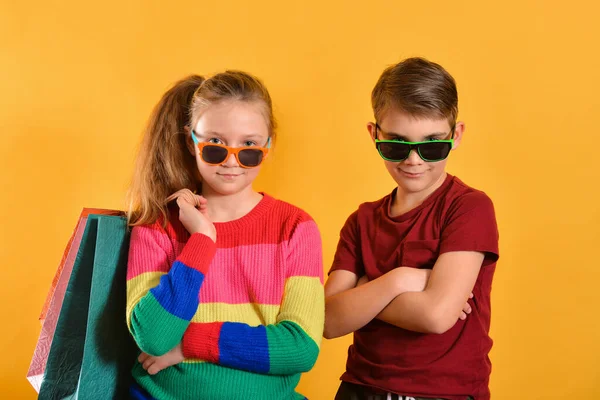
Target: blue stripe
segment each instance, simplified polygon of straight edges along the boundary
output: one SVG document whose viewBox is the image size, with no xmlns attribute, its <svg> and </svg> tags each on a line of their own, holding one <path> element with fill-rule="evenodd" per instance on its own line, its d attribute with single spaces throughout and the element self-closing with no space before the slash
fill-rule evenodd
<svg viewBox="0 0 600 400">
<path fill-rule="evenodd" d="M 199 302 L 199 291 L 204 279 L 204 274 L 192 268 L 188 267 L 179 261 L 175 261 L 169 273 L 162 276 L 159 285 L 152 289 L 150 291 L 162 307 L 171 314 L 188 321 L 193 317 L 197 310 Z"/>
<path fill-rule="evenodd" d="M 232 368 L 262 373 L 268 373 L 270 368 L 267 334 L 265 326 L 251 327 L 247 324 L 231 322 L 224 322 L 221 329 L 219 340 L 219 364 Z"/>
<path fill-rule="evenodd" d="M 135 400 L 155 400 L 153 397 L 137 384 L 133 382 L 130 386 L 129 391 L 130 399 Z"/>
</svg>

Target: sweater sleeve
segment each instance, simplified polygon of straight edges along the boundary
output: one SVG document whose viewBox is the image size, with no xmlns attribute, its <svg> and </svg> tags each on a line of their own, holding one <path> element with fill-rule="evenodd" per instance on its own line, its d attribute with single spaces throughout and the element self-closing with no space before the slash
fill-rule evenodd
<svg viewBox="0 0 600 400">
<path fill-rule="evenodd" d="M 320 234 L 314 220 L 308 220 L 298 224 L 288 243 L 287 271 L 283 297 L 275 324 L 252 326 L 243 323 L 231 322 L 191 323 L 183 339 L 183 352 L 185 357 L 199 359 L 232 368 L 264 374 L 286 375 L 309 371 L 313 367 L 318 356 L 324 321 L 324 305 L 322 251 Z"/>
<path fill-rule="evenodd" d="M 169 263 L 169 250 L 172 246 L 166 232 L 158 225 L 134 227 L 131 236 L 128 262 L 127 281 L 127 307 L 126 314 L 128 327 L 139 348 L 150 355 L 157 356 L 165 354 L 181 342 L 183 335 L 199 305 L 199 292 L 205 276 L 216 250 L 215 243 L 205 235 L 195 234 L 191 236 L 181 253 L 173 263 Z"/>
</svg>

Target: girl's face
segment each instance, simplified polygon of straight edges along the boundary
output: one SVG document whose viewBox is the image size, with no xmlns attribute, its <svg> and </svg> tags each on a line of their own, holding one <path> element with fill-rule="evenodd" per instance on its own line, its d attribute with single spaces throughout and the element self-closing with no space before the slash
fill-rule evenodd
<svg viewBox="0 0 600 400">
<path fill-rule="evenodd" d="M 266 147 L 269 137 L 269 132 L 264 113 L 264 105 L 259 102 L 247 102 L 235 100 L 226 100 L 209 106 L 202 114 L 193 128 L 198 142 L 220 144 L 235 148 L 252 147 Z M 220 165 L 207 164 L 202 158 L 198 146 L 193 146 L 198 169 L 202 178 L 203 192 L 211 191 L 223 195 L 232 195 L 248 190 L 252 190 L 252 183 L 260 171 L 260 165 L 252 168 L 243 168 L 238 162 L 234 154 L 230 154 Z"/>
</svg>

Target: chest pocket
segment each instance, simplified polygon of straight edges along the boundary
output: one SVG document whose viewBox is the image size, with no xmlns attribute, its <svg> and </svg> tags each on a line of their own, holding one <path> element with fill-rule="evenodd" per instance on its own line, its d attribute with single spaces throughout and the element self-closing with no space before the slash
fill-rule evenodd
<svg viewBox="0 0 600 400">
<path fill-rule="evenodd" d="M 407 241 L 402 244 L 401 257 L 401 266 L 424 269 L 432 269 L 439 255 L 439 240 L 420 240 L 418 241 Z"/>
</svg>

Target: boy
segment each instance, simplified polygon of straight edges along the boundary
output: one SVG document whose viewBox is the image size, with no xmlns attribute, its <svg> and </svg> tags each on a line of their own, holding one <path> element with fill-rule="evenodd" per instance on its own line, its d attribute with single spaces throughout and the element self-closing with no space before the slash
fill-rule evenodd
<svg viewBox="0 0 600 400">
<path fill-rule="evenodd" d="M 346 369 L 335 400 L 417 399 L 484 400 L 491 398 L 488 385 L 491 366 L 488 354 L 493 342 L 489 337 L 491 284 L 498 255 L 498 233 L 492 201 L 482 192 L 473 189 L 445 171 L 448 154 L 461 143 L 465 126 L 463 122 L 457 122 L 458 99 L 455 81 L 440 65 L 421 58 L 410 58 L 385 70 L 371 93 L 375 120 L 366 127 L 388 171 L 397 184 L 393 192 L 378 201 L 362 204 L 348 219 L 340 234 L 340 240 L 325 289 L 326 299 L 325 338 L 335 338 L 354 331 L 354 343 L 349 349 Z"/>
</svg>

